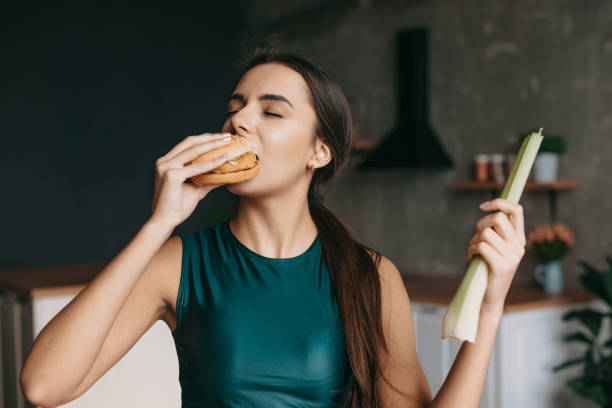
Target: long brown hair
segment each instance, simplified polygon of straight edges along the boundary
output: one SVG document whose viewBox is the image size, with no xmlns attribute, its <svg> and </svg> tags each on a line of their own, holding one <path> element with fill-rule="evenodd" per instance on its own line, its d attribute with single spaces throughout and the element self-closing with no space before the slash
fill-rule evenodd
<svg viewBox="0 0 612 408">
<path fill-rule="evenodd" d="M 343 406 L 354 408 L 380 407 L 380 402 L 376 386 L 377 379 L 382 375 L 380 368 L 380 352 L 387 349 L 382 330 L 380 281 L 378 271 L 381 253 L 359 242 L 351 231 L 324 205 L 321 193 L 324 186 L 338 175 L 348 162 L 352 140 L 352 119 L 350 107 L 339 85 L 328 73 L 300 53 L 277 47 L 258 47 L 243 56 L 239 66 L 238 78 L 256 65 L 273 62 L 282 64 L 301 74 L 310 89 L 310 98 L 317 117 L 316 131 L 313 142 L 319 137 L 328 145 L 332 153 L 332 159 L 326 166 L 316 169 L 310 184 L 308 195 L 309 209 L 318 231 L 324 260 L 328 268 L 331 285 L 337 300 L 346 341 L 347 356 L 351 367 L 351 375 L 349 387 Z"/>
</svg>

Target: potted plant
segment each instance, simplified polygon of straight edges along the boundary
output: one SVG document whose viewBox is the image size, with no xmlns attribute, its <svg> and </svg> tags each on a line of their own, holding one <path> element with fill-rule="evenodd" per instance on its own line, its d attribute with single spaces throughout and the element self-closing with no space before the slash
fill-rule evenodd
<svg viewBox="0 0 612 408">
<path fill-rule="evenodd" d="M 559 134 L 545 134 L 538 153 L 534 162 L 533 169 L 533 177 L 536 182 L 546 183 L 555 182 L 558 178 L 559 158 L 561 154 L 565 153 L 567 149 L 565 139 Z M 529 135 L 532 131 L 521 134 L 519 144 Z"/>
<path fill-rule="evenodd" d="M 599 271 L 585 261 L 579 261 L 585 272 L 580 278 L 580 282 L 585 289 L 597 295 L 606 303 L 606 311 L 595 310 L 590 308 L 571 310 L 562 317 L 564 321 L 576 319 L 584 326 L 584 330 L 569 334 L 564 338 L 564 342 L 578 342 L 588 346 L 582 357 L 571 359 L 553 367 L 553 373 L 569 367 L 584 364 L 582 376 L 568 380 L 566 384 L 569 388 L 580 395 L 597 403 L 603 408 L 612 408 L 612 337 L 605 339 L 600 339 L 600 330 L 605 319 L 612 318 L 612 256 L 607 256 L 606 260 L 609 266 L 608 270 Z"/>
<path fill-rule="evenodd" d="M 560 259 L 568 253 L 570 249 L 574 244 L 574 236 L 571 230 L 563 223 L 558 222 L 551 225 L 544 225 L 538 226 L 530 231 L 527 238 L 526 246 L 527 250 L 537 258 L 540 263 L 535 268 L 535 278 L 544 288 L 547 293 L 558 293 L 562 291 L 563 287 L 563 276 Z"/>
</svg>

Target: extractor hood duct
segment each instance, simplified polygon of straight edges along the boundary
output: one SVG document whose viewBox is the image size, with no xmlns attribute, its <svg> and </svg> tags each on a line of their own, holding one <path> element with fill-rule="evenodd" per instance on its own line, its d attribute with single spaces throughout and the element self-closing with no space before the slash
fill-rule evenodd
<svg viewBox="0 0 612 408">
<path fill-rule="evenodd" d="M 385 135 L 380 143 L 357 167 L 361 169 L 372 168 L 448 168 L 453 166 L 452 160 L 443 147 L 429 123 L 429 75 L 428 32 L 425 28 L 401 31 L 397 34 L 398 56 L 399 123 L 389 134 Z"/>
</svg>

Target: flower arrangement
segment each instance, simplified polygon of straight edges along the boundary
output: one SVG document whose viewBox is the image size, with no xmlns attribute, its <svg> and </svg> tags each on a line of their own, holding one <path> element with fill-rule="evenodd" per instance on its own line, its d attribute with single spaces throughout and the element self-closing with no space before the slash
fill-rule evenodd
<svg viewBox="0 0 612 408">
<path fill-rule="evenodd" d="M 563 223 L 558 222 L 551 225 L 544 225 L 538 226 L 530 231 L 527 238 L 526 247 L 529 251 L 533 253 L 540 262 L 545 263 L 551 262 L 560 259 L 568 253 L 570 249 L 574 244 L 574 236 L 572 231 Z"/>
</svg>

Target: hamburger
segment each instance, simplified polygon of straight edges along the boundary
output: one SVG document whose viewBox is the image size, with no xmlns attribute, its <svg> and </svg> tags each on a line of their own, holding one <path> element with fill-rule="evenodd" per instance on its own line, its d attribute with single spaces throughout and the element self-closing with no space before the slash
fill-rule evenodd
<svg viewBox="0 0 612 408">
<path fill-rule="evenodd" d="M 232 134 L 230 143 L 202 154 L 186 164 L 192 164 L 212 160 L 226 153 L 230 154 L 229 159 L 217 168 L 202 174 L 189 178 L 193 183 L 200 184 L 226 184 L 237 183 L 254 178 L 259 172 L 260 168 L 257 155 L 251 150 L 246 137 Z"/>
</svg>

